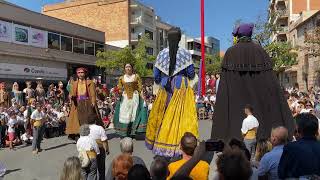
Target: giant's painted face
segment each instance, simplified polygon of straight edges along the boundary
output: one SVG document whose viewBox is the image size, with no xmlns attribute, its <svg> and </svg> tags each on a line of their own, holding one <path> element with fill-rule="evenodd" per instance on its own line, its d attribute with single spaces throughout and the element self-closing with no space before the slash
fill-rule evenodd
<svg viewBox="0 0 320 180">
<path fill-rule="evenodd" d="M 19 85 L 16 83 L 14 83 L 13 86 L 13 90 L 18 91 L 19 89 Z"/>
<path fill-rule="evenodd" d="M 126 74 L 131 75 L 133 71 L 133 69 L 131 65 L 132 64 L 126 64 L 125 67 L 125 72 Z"/>
<path fill-rule="evenodd" d="M 5 83 L 0 83 L 0 89 L 5 89 Z"/>
<path fill-rule="evenodd" d="M 77 72 L 77 75 L 79 79 L 85 79 L 85 71 L 83 69 L 79 69 Z"/>
</svg>

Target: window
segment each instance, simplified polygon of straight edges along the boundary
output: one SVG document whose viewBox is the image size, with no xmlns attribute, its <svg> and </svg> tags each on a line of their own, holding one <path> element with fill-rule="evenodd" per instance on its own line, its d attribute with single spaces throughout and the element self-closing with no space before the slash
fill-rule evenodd
<svg viewBox="0 0 320 180">
<path fill-rule="evenodd" d="M 153 32 L 148 30 L 145 30 L 145 35 L 151 40 L 153 40 Z"/>
<path fill-rule="evenodd" d="M 131 28 L 131 33 L 135 33 L 135 28 Z"/>
<path fill-rule="evenodd" d="M 153 48 L 147 47 L 146 46 L 146 51 L 148 55 L 153 55 Z"/>
<path fill-rule="evenodd" d="M 61 36 L 61 50 L 66 51 L 72 52 L 72 39 L 71 37 Z"/>
<path fill-rule="evenodd" d="M 48 32 L 48 48 L 53 49 L 60 50 L 60 35 L 58 34 Z"/>
<path fill-rule="evenodd" d="M 194 50 L 199 51 L 201 51 L 201 44 L 196 42 L 194 42 Z"/>
<path fill-rule="evenodd" d="M 193 50 L 194 46 L 194 43 L 192 42 L 188 42 L 188 50 Z"/>
<path fill-rule="evenodd" d="M 90 42 L 87 42 L 86 40 L 85 45 L 85 54 L 90 55 L 94 55 L 94 43 Z"/>
<path fill-rule="evenodd" d="M 104 50 L 104 45 L 102 44 L 95 43 L 95 49 L 96 53 L 99 51 L 103 52 L 105 49 Z"/>
<path fill-rule="evenodd" d="M 164 36 L 163 38 L 164 35 L 163 30 L 160 30 L 159 34 L 161 35 L 159 35 L 160 39 L 160 45 L 164 45 Z"/>
<path fill-rule="evenodd" d="M 73 52 L 77 53 L 84 54 L 84 41 L 79 39 L 73 39 Z"/>
</svg>

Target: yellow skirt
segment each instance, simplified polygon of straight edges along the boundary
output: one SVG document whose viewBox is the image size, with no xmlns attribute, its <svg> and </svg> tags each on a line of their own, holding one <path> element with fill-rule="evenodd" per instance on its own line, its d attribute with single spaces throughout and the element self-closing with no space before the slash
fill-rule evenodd
<svg viewBox="0 0 320 180">
<path fill-rule="evenodd" d="M 159 91 L 150 113 L 146 133 L 146 145 L 148 149 L 152 150 L 154 154 L 169 157 L 173 157 L 181 155 L 181 152 L 179 147 L 180 141 L 185 132 L 190 132 L 198 138 L 199 137 L 198 128 L 198 121 L 194 93 L 191 87 L 185 87 L 183 82 L 180 89 L 175 89 L 172 97 L 169 103 L 168 107 L 166 107 L 167 96 L 167 92 L 163 88 Z"/>
</svg>

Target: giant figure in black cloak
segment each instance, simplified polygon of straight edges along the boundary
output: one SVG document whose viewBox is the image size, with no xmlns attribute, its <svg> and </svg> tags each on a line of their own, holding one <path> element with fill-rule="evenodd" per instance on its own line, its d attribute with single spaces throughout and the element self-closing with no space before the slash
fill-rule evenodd
<svg viewBox="0 0 320 180">
<path fill-rule="evenodd" d="M 271 129 L 278 126 L 284 126 L 288 128 L 289 132 L 289 137 L 292 137 L 293 131 L 293 119 L 287 103 L 279 84 L 275 73 L 272 69 L 272 63 L 270 57 L 261 46 L 251 40 L 252 32 L 254 26 L 250 24 L 243 24 L 234 30 L 233 35 L 238 39 L 236 44 L 227 50 L 222 65 L 221 76 L 217 98 L 215 112 L 213 119 L 212 131 L 211 135 L 213 139 L 219 139 L 228 140 L 233 137 L 242 138 L 241 130 L 242 122 L 245 117 L 244 108 L 246 104 L 250 104 L 254 109 L 254 115 L 259 121 L 259 126 L 257 134 L 257 138 L 266 138 L 270 137 Z"/>
</svg>

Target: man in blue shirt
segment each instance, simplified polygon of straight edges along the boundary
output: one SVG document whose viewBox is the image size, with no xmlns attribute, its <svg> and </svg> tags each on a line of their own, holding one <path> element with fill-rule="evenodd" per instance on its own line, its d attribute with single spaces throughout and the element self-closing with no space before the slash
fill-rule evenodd
<svg viewBox="0 0 320 180">
<path fill-rule="evenodd" d="M 318 120 L 314 115 L 308 113 L 304 113 L 296 116 L 297 131 L 298 129 L 297 141 L 287 144 L 283 149 L 283 153 L 279 164 L 278 171 L 279 178 L 283 179 L 288 178 L 296 178 L 310 176 L 315 176 L 320 177 L 320 142 L 315 138 L 318 134 L 318 129 L 319 125 Z"/>
<path fill-rule="evenodd" d="M 278 174 L 278 167 L 281 156 L 283 152 L 283 148 L 284 146 L 287 142 L 288 136 L 288 130 L 284 127 L 278 127 L 274 129 L 273 129 L 271 133 L 271 144 L 273 145 L 273 149 L 268 153 L 265 154 L 262 158 L 259 165 L 258 172 L 259 180 L 262 179 L 266 179 L 275 180 L 279 179 Z"/>
</svg>

